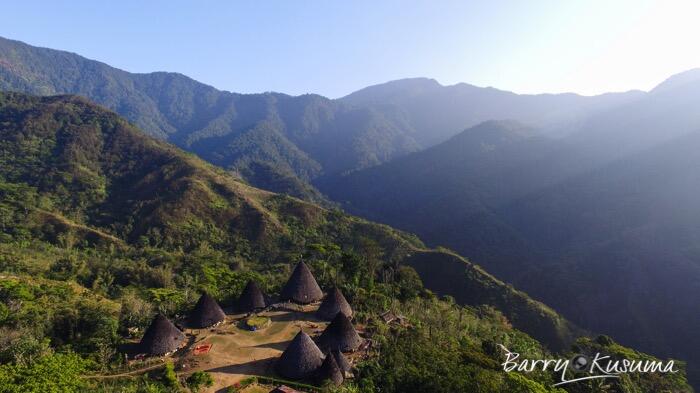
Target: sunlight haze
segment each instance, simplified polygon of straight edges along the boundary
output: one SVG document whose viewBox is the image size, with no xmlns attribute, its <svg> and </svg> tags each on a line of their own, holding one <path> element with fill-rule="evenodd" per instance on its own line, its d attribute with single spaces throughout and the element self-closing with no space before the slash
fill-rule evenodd
<svg viewBox="0 0 700 393">
<path fill-rule="evenodd" d="M 700 11 L 700 3 L 693 1 L 578 1 L 562 2 L 544 1 L 444 2 L 414 1 L 352 2 L 352 6 L 339 2 L 208 2 L 206 6 L 187 2 L 124 2 L 95 6 L 92 2 L 78 1 L 65 4 L 28 1 L 4 5 L 6 18 L 0 26 L 0 35 L 40 46 L 66 49 L 132 72 L 172 71 L 181 73 L 221 89 L 245 93 L 275 91 L 292 94 L 315 93 L 337 98 L 365 86 L 408 77 L 430 77 L 444 84 L 467 83 L 524 93 L 573 92 L 586 95 L 635 89 L 648 90 L 672 74 L 700 66 L 700 53 L 695 48 L 700 29 L 696 19 Z"/>
</svg>

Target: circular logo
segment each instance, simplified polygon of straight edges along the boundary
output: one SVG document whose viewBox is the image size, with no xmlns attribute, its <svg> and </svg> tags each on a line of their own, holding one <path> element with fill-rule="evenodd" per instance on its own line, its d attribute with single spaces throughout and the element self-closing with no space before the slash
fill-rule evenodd
<svg viewBox="0 0 700 393">
<path fill-rule="evenodd" d="M 588 368 L 589 364 L 588 358 L 586 356 L 582 355 L 576 355 L 571 359 L 570 364 L 571 367 L 573 371 L 579 372 L 584 371 Z"/>
</svg>

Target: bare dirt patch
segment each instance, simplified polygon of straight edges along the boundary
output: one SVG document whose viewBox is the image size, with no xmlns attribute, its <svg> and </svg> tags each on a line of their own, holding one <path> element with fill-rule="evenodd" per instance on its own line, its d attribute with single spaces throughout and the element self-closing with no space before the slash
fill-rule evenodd
<svg viewBox="0 0 700 393">
<path fill-rule="evenodd" d="M 201 370 L 210 373 L 215 383 L 207 392 L 223 392 L 226 387 L 233 385 L 250 376 L 274 376 L 274 363 L 301 328 L 312 337 L 318 334 L 327 326 L 326 322 L 318 320 L 314 315 L 316 307 L 305 307 L 306 311 L 272 311 L 259 314 L 271 319 L 270 325 L 256 332 L 241 328 L 240 322 L 246 315 L 233 315 L 228 317 L 224 323 L 212 329 L 187 330 L 187 333 L 194 335 L 196 344 L 207 343 L 213 344 L 211 350 L 206 354 L 195 356 L 191 350 L 185 351 L 179 360 L 178 372 L 185 374 Z"/>
</svg>

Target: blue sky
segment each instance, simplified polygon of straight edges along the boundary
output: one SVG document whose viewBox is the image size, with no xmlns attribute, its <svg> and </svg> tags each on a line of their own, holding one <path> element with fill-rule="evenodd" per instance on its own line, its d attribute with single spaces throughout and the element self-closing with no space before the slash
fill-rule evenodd
<svg viewBox="0 0 700 393">
<path fill-rule="evenodd" d="M 336 98 L 368 85 L 406 77 L 429 76 L 444 84 L 463 82 L 526 93 L 574 91 L 583 94 L 651 88 L 672 74 L 700 66 L 696 40 L 700 33 L 698 1 L 617 0 L 555 1 L 329 1 L 98 1 L 44 2 L 25 0 L 3 4 L 0 35 L 35 45 L 68 50 L 132 72 L 171 71 L 180 72 L 221 89 L 239 92 L 279 91 L 291 94 L 317 93 Z"/>
</svg>

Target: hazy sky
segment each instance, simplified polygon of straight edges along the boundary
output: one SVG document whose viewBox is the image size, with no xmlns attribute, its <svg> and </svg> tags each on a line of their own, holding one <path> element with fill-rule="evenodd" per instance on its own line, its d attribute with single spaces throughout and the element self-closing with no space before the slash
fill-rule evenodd
<svg viewBox="0 0 700 393">
<path fill-rule="evenodd" d="M 526 93 L 571 91 L 586 94 L 634 89 L 647 90 L 674 73 L 700 66 L 700 52 L 697 41 L 700 36 L 700 1 L 614 1 L 536 1 L 314 1 L 113 1 L 101 0 L 58 2 L 21 0 L 3 3 L 0 19 L 0 35 L 35 45 L 68 50 L 132 72 L 177 71 L 221 89 L 242 92 L 280 91 L 292 94 L 311 92 L 337 97 L 368 85 L 406 77 L 427 76 L 446 84 L 464 82 Z"/>
</svg>

